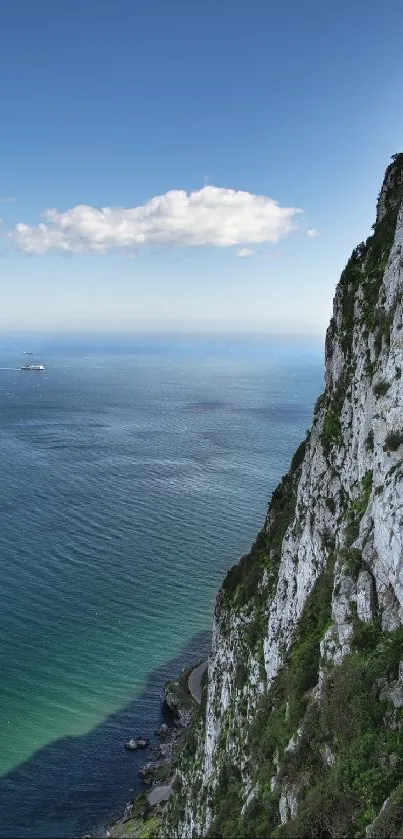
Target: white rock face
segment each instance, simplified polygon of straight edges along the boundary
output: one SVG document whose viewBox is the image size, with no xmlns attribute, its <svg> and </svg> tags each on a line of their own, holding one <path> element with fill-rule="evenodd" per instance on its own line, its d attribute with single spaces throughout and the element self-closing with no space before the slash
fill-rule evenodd
<svg viewBox="0 0 403 839">
<path fill-rule="evenodd" d="M 316 428 L 304 462 L 299 486 L 295 520 L 285 536 L 283 544 L 280 569 L 276 594 L 269 607 L 268 627 L 264 645 L 265 664 L 268 686 L 273 681 L 283 661 L 284 652 L 288 647 L 296 624 L 301 614 L 304 605 L 326 560 L 326 554 L 322 546 L 323 536 L 329 526 L 330 520 L 329 512 L 325 505 L 329 476 L 326 477 L 326 467 L 321 450 L 318 450 L 318 456 L 310 458 L 309 453 L 317 450 L 318 433 Z M 314 515 L 311 516 L 313 494 L 315 498 Z"/>
<path fill-rule="evenodd" d="M 357 584 L 357 597 L 356 601 L 357 607 L 357 614 L 359 619 L 365 622 L 369 622 L 373 620 L 374 614 L 374 610 L 373 579 L 371 575 L 368 571 L 364 570 L 359 573 Z"/>
<path fill-rule="evenodd" d="M 294 818 L 297 812 L 298 806 L 298 800 L 297 796 L 299 791 L 298 787 L 291 785 L 282 792 L 279 802 L 279 811 L 281 823 L 284 824 Z"/>
<path fill-rule="evenodd" d="M 390 432 L 403 432 L 403 386 L 399 371 L 403 371 L 403 356 L 402 303 L 396 304 L 396 296 L 403 294 L 403 210 L 398 216 L 395 238 L 381 288 L 380 299 L 385 298 L 385 310 L 392 318 L 389 347 L 383 346 L 378 362 L 381 380 L 390 384 L 387 393 L 376 397 L 365 369 L 367 343 L 363 339 L 363 328 L 356 325 L 353 341 L 355 370 L 351 383 L 351 395 L 344 400 L 342 412 L 342 428 L 343 442 L 330 467 L 326 462 L 319 437 L 323 422 L 323 407 L 314 428 L 303 466 L 299 487 L 295 521 L 284 539 L 277 592 L 269 608 L 268 630 L 264 647 L 268 685 L 272 682 L 278 671 L 307 597 L 326 561 L 326 553 L 323 547 L 323 533 L 330 531 L 339 545 L 343 544 L 340 528 L 327 509 L 325 499 L 330 495 L 337 506 L 337 493 L 341 486 L 352 501 L 358 493 L 359 483 L 368 471 L 372 471 L 372 493 L 360 527 L 360 536 L 366 533 L 366 540 L 358 538 L 356 544 L 360 546 L 368 568 L 360 573 L 357 586 L 348 576 L 340 576 L 338 589 L 333 598 L 333 618 L 340 648 L 332 656 L 337 661 L 348 651 L 351 634 L 350 603 L 356 601 L 358 617 L 368 622 L 373 616 L 374 585 L 382 613 L 383 629 L 396 629 L 403 621 L 403 444 L 394 451 L 384 451 L 385 440 Z M 326 380 L 328 387 L 336 387 L 346 363 L 337 337 L 331 355 L 327 357 Z M 341 308 L 336 294 L 335 308 L 336 336 L 341 335 Z M 383 218 L 385 189 L 382 191 L 377 215 Z M 373 438 L 373 452 L 365 445 L 371 431 Z"/>
<path fill-rule="evenodd" d="M 254 714 L 259 697 L 273 682 L 283 663 L 305 604 L 332 551 L 337 552 L 332 602 L 332 621 L 321 643 L 323 666 L 328 662 L 339 663 L 350 649 L 354 612 L 362 622 L 372 621 L 376 606 L 380 610 L 383 629 L 390 631 L 403 624 L 403 216 L 402 209 L 398 216 L 395 237 L 378 296 L 378 308 L 388 326 L 380 340 L 376 325 L 370 330 L 361 316 L 366 297 L 359 288 L 354 301 L 355 316 L 351 339 L 351 356 L 346 351 L 342 285 L 336 291 L 333 321 L 328 333 L 326 351 L 326 393 L 317 409 L 298 484 L 295 516 L 284 536 L 276 588 L 265 602 L 262 661 L 244 647 L 244 629 L 251 617 L 243 610 L 228 611 L 218 601 L 213 630 L 213 648 L 209 667 L 205 740 L 200 742 L 197 757 L 201 765 L 200 790 L 213 790 L 217 784 L 223 754 L 227 754 L 243 773 L 246 803 L 250 790 L 244 752 L 245 727 Z M 185 817 L 178 825 L 177 837 L 204 836 L 213 816 L 208 806 L 201 807 L 189 785 Z M 322 443 L 324 422 L 342 383 L 340 439 L 326 453 Z M 283 823 L 296 815 L 298 791 L 292 787 L 281 789 L 279 817 Z M 378 223 L 385 215 L 391 179 L 387 177 L 378 202 Z M 241 658 L 248 673 L 245 687 L 240 690 L 237 685 L 237 667 Z M 403 704 L 402 679 L 393 686 L 391 700 L 399 707 Z M 352 542 L 349 530 L 354 509 L 360 512 Z M 226 737 L 226 727 L 229 720 L 238 734 Z M 266 571 L 261 584 L 263 591 L 269 578 Z M 358 573 L 354 574 L 354 563 L 358 563 Z M 330 752 L 325 761 L 330 764 L 332 757 Z M 267 681 L 262 677 L 263 663 Z"/>
</svg>

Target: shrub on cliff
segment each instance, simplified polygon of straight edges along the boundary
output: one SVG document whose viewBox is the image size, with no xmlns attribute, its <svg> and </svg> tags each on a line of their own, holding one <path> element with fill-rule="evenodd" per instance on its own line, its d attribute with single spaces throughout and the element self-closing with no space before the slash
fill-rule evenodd
<svg viewBox="0 0 403 839">
<path fill-rule="evenodd" d="M 330 409 L 325 416 L 321 438 L 323 447 L 326 453 L 328 453 L 332 445 L 339 443 L 341 440 L 341 425 L 340 416 Z"/>
<path fill-rule="evenodd" d="M 391 432 L 387 434 L 383 448 L 384 451 L 396 451 L 403 442 L 403 432 L 399 431 Z"/>
</svg>

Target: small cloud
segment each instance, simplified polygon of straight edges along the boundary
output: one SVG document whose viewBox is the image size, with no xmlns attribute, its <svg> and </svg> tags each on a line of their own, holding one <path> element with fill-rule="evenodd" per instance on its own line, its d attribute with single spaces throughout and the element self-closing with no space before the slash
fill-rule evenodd
<svg viewBox="0 0 403 839">
<path fill-rule="evenodd" d="M 255 250 L 248 248 L 241 248 L 236 252 L 236 256 L 240 258 L 246 258 L 255 255 Z"/>
<path fill-rule="evenodd" d="M 0 196 L 0 203 L 7 204 L 16 202 L 16 197 L 12 196 Z"/>
<path fill-rule="evenodd" d="M 319 231 L 315 228 L 309 228 L 307 231 L 307 235 L 308 237 L 313 238 L 317 236 Z"/>
</svg>

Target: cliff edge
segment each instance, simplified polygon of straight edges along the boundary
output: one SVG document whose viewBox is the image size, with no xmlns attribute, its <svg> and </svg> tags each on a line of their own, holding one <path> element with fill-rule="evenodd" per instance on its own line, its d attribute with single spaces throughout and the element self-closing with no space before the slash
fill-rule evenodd
<svg viewBox="0 0 403 839">
<path fill-rule="evenodd" d="M 263 527 L 250 553 L 229 571 L 216 600 L 212 654 L 209 661 L 206 713 L 196 720 L 177 768 L 177 788 L 165 813 L 161 835 L 172 837 L 366 837 L 403 836 L 403 305 L 403 154 L 397 154 L 388 167 L 380 193 L 372 235 L 353 251 L 338 285 L 326 341 L 325 390 L 315 407 L 312 429 L 292 459 L 290 470 L 273 494 Z"/>
</svg>

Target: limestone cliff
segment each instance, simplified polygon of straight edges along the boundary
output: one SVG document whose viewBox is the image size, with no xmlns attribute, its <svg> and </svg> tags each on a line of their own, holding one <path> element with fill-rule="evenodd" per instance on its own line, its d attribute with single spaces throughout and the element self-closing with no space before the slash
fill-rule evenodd
<svg viewBox="0 0 403 839">
<path fill-rule="evenodd" d="M 332 319 L 326 335 L 325 391 L 316 404 L 311 432 L 295 453 L 288 473 L 274 492 L 264 525 L 249 555 L 230 570 L 217 598 L 205 713 L 194 726 L 179 764 L 177 790 L 162 824 L 165 837 L 370 836 L 403 835 L 403 491 L 403 154 L 398 154 L 388 167 L 380 194 L 372 236 L 354 250 L 337 286 Z"/>
</svg>

